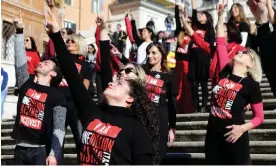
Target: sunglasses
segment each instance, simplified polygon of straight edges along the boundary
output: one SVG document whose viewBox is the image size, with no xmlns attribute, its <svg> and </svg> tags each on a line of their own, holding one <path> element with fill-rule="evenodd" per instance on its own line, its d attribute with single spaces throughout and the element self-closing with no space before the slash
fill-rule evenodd
<svg viewBox="0 0 276 166">
<path fill-rule="evenodd" d="M 246 55 L 250 57 L 253 62 L 254 60 L 254 59 L 252 55 L 250 50 L 246 50 L 244 51 L 239 51 L 237 54 L 240 56 Z"/>
<path fill-rule="evenodd" d="M 126 74 L 128 74 L 132 72 L 133 73 L 137 75 L 138 73 L 133 70 L 135 69 L 131 68 L 124 68 L 126 69 L 121 69 L 118 71 L 119 75 L 120 75 L 122 71 L 125 71 Z"/>
<path fill-rule="evenodd" d="M 25 39 L 25 42 L 29 42 L 29 39 Z"/>
<path fill-rule="evenodd" d="M 66 42 L 67 43 L 69 43 L 71 40 L 71 43 L 75 43 L 75 41 L 71 39 L 67 39 Z"/>
</svg>

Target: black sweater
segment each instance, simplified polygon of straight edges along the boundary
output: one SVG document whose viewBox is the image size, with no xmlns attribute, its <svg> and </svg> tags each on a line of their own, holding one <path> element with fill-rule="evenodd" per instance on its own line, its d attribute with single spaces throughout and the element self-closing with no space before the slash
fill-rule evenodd
<svg viewBox="0 0 276 166">
<path fill-rule="evenodd" d="M 144 125 L 134 118 L 128 109 L 123 107 L 111 106 L 104 105 L 99 107 L 92 99 L 83 84 L 79 75 L 76 67 L 72 59 L 68 56 L 69 52 L 67 50 L 60 33 L 60 32 L 49 35 L 53 41 L 58 59 L 63 73 L 71 91 L 82 125 L 83 123 L 84 130 L 82 136 L 81 142 L 80 163 L 92 165 L 97 164 L 107 164 L 111 165 L 116 164 L 125 165 L 136 164 L 147 165 L 153 163 L 152 156 L 152 147 L 150 138 L 144 127 Z M 101 41 L 101 47 L 109 45 L 109 41 Z M 102 49 L 101 54 L 108 54 L 109 49 Z M 104 85 L 107 85 L 107 80 L 103 79 Z M 102 69 L 103 74 L 104 76 L 106 71 Z"/>
</svg>

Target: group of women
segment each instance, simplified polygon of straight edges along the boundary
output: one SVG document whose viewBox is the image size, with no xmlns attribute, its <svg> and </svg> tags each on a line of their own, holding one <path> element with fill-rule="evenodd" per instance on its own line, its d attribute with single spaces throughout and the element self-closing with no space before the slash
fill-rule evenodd
<svg viewBox="0 0 276 166">
<path fill-rule="evenodd" d="M 82 81 L 74 62 L 67 47 L 62 38 L 56 17 L 49 12 L 52 21 L 47 21 L 48 33 L 53 43 L 62 71 L 69 86 L 78 115 L 83 127 L 82 137 L 80 142 L 79 157 L 80 164 L 160 164 L 165 157 L 167 146 L 171 146 L 175 140 L 176 112 L 181 96 L 187 89 L 187 80 L 191 81 L 193 107 L 198 111 L 206 112 L 208 97 L 208 79 L 210 74 L 213 89 L 210 102 L 211 108 L 207 129 L 205 145 L 205 153 L 208 164 L 248 164 L 250 160 L 248 131 L 260 125 L 263 120 L 263 112 L 262 99 L 259 84 L 262 77 L 262 70 L 259 57 L 254 50 L 246 47 L 249 43 L 249 26 L 241 5 L 235 3 L 231 9 L 231 18 L 226 25 L 224 18 L 225 4 L 218 4 L 218 21 L 216 33 L 213 27 L 212 16 L 206 11 L 198 13 L 195 9 L 191 20 L 176 5 L 176 16 L 178 43 L 176 50 L 176 57 L 177 61 L 176 74 L 166 69 L 166 52 L 162 44 L 153 41 L 153 30 L 148 27 L 144 28 L 139 38 L 132 15 L 132 23 L 126 22 L 129 35 L 134 37 L 130 40 L 138 45 L 137 62 L 131 62 L 112 45 L 104 22 L 100 17 L 96 20 L 98 28 L 97 33 L 99 54 L 101 61 L 100 65 L 101 71 L 102 102 L 97 105 L 88 93 L 86 83 Z M 117 56 L 125 65 L 117 74 L 115 80 L 111 63 L 113 55 Z M 249 0 L 248 5 L 253 9 L 261 10 L 263 6 L 270 8 L 269 0 L 265 3 L 253 0 Z M 255 117 L 249 122 L 245 123 L 244 114 L 244 108 L 250 104 Z M 200 109 L 198 98 L 198 87 L 201 83 L 203 103 Z M 78 45 L 78 40 L 70 39 L 67 44 Z M 182 91 L 177 90 L 178 85 Z M 261 13 L 255 13 L 257 17 Z"/>
</svg>

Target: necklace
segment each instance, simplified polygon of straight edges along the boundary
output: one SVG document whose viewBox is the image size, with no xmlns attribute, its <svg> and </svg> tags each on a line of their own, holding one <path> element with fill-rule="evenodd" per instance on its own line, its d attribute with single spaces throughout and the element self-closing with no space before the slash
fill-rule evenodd
<svg viewBox="0 0 276 166">
<path fill-rule="evenodd" d="M 223 83 L 224 88 L 229 89 L 233 89 L 236 85 L 236 83 L 235 83 L 232 81 L 228 79 L 230 75 L 229 73 L 228 75 L 225 79 L 224 84 Z M 242 77 L 238 82 L 237 84 L 239 84 L 245 77 Z"/>
</svg>

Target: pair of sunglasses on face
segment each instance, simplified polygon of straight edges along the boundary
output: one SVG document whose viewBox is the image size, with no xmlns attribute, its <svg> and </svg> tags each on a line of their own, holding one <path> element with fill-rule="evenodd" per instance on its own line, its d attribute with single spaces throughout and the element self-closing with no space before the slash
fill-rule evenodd
<svg viewBox="0 0 276 166">
<path fill-rule="evenodd" d="M 240 56 L 246 55 L 250 57 L 253 62 L 254 60 L 254 59 L 252 55 L 250 50 L 245 50 L 243 51 L 239 51 L 237 54 Z"/>
<path fill-rule="evenodd" d="M 118 75 L 120 75 L 122 72 L 123 71 L 127 74 L 131 73 L 131 72 L 137 75 L 137 71 L 136 73 L 133 68 L 124 68 L 126 69 L 121 69 L 118 71 Z"/>
<path fill-rule="evenodd" d="M 75 41 L 71 39 L 67 39 L 66 42 L 67 43 L 69 43 L 71 40 L 71 43 L 75 43 Z"/>
</svg>

